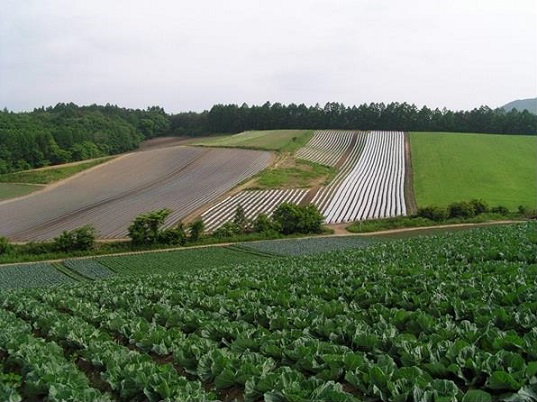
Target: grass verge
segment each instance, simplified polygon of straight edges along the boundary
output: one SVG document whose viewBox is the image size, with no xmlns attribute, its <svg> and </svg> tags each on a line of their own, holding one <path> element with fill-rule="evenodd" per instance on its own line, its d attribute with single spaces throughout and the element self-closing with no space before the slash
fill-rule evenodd
<svg viewBox="0 0 537 402">
<path fill-rule="evenodd" d="M 436 221 L 421 217 L 399 217 L 373 220 L 357 221 L 345 228 L 352 233 L 366 233 L 397 229 L 427 227 L 433 226 L 450 225 L 470 223 L 476 223 L 476 224 L 489 222 L 510 220 L 514 221 L 527 219 L 519 214 L 512 213 L 508 215 L 495 214 L 491 213 L 484 213 L 473 218 L 467 219 L 454 218 L 441 221 Z"/>
<path fill-rule="evenodd" d="M 103 163 L 113 158 L 110 157 L 104 157 L 85 162 L 78 163 L 30 170 L 4 174 L 0 174 L 0 182 L 5 183 L 19 183 L 34 184 L 49 184 L 69 177 L 80 172 Z"/>
<path fill-rule="evenodd" d="M 0 200 L 2 200 L 19 197 L 29 194 L 41 188 L 40 186 L 36 185 L 27 184 L 9 183 L 0 183 Z"/>
</svg>

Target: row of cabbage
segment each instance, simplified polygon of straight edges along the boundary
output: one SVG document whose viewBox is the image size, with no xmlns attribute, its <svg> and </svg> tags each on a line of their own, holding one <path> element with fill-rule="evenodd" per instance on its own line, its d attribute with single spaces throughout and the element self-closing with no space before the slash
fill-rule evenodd
<svg viewBox="0 0 537 402">
<path fill-rule="evenodd" d="M 359 236 L 330 236 L 328 237 L 315 237 L 291 239 L 286 239 L 257 241 L 240 243 L 236 246 L 242 249 L 265 253 L 273 255 L 293 256 L 319 254 L 334 251 L 344 250 L 370 246 L 376 242 L 373 238 L 366 238 Z"/>
<path fill-rule="evenodd" d="M 0 295 L 0 302 L 7 327 L 31 324 L 37 342 L 61 345 L 67 360 L 77 362 L 90 382 L 80 383 L 114 400 L 137 400 L 143 396 L 149 400 L 225 400 L 232 394 L 247 401 L 326 400 L 425 400 L 532 400 L 537 380 L 537 357 L 535 243 L 535 223 L 381 244 L 358 250 L 214 268 L 164 275 L 110 279 L 82 285 L 44 291 L 25 291 Z M 6 376 L 12 366 L 21 367 L 20 373 L 32 373 L 30 359 L 0 344 L 0 360 Z M 54 394 L 59 387 L 41 386 L 41 396 Z M 15 394 L 26 390 L 15 385 L 3 387 Z"/>
</svg>

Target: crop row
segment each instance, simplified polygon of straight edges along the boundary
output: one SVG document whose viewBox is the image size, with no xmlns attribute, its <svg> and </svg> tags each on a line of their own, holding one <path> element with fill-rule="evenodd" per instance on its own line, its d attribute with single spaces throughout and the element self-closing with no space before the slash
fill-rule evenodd
<svg viewBox="0 0 537 402">
<path fill-rule="evenodd" d="M 293 189 L 289 190 L 258 190 L 242 191 L 235 195 L 229 197 L 212 207 L 201 216 L 205 224 L 206 230 L 210 231 L 214 230 L 224 223 L 232 220 L 236 209 L 239 205 L 243 208 L 245 215 L 248 219 L 255 219 L 260 213 L 264 213 L 270 216 L 275 209 L 282 203 L 286 202 L 299 203 L 307 193 L 307 190 L 301 189 Z"/>
<path fill-rule="evenodd" d="M 374 240 L 358 236 L 335 237 L 331 236 L 329 237 L 317 237 L 297 239 L 286 239 L 259 241 L 240 243 L 237 247 L 275 255 L 289 256 L 293 256 L 317 254 L 340 250 L 352 249 L 362 247 L 366 247 L 374 243 Z"/>
<path fill-rule="evenodd" d="M 391 217 L 406 214 L 404 191 L 405 163 L 404 144 L 404 132 L 369 132 L 364 151 L 354 168 L 348 174 L 331 197 L 331 201 L 322 212 L 325 216 L 327 223 L 335 223 L 377 218 Z"/>
<path fill-rule="evenodd" d="M 47 191 L 36 193 L 24 198 L 0 205 L 0 232 L 13 240 L 45 240 L 58 235 L 64 230 L 69 230 L 91 223 L 103 238 L 125 237 L 129 225 L 136 216 L 145 212 L 166 207 L 174 211 L 168 221 L 174 222 L 184 217 L 201 206 L 219 197 L 240 182 L 267 166 L 270 156 L 267 152 L 244 150 L 218 149 L 199 149 L 187 147 L 172 147 L 127 155 L 70 179 Z"/>
<path fill-rule="evenodd" d="M 183 382 L 181 374 L 188 380 L 188 395 L 202 391 L 199 385 L 223 399 L 232 394 L 248 400 L 411 400 L 466 400 L 528 395 L 537 377 L 537 336 L 534 294 L 535 282 L 535 223 L 471 231 L 449 236 L 416 239 L 375 245 L 366 248 L 298 258 L 277 259 L 225 267 L 194 268 L 170 274 L 125 277 L 42 291 L 25 291 L 0 295 L 0 306 L 40 329 L 46 340 L 77 350 L 75 354 L 88 360 L 104 380 L 127 372 L 104 365 L 100 354 L 111 338 L 117 341 L 109 356 L 134 353 L 156 372 Z M 141 384 L 121 392 L 122 376 L 108 383 L 116 399 L 139 396 Z M 146 395 L 165 398 L 156 376 L 148 383 Z M 96 340 L 100 350 L 88 348 Z M 145 364 L 136 368 L 141 373 L 146 371 Z M 173 372 L 166 363 L 173 363 Z"/>
<path fill-rule="evenodd" d="M 295 156 L 298 158 L 325 165 L 330 166 L 335 166 L 340 160 L 352 144 L 354 138 L 358 133 L 351 131 L 339 131 L 328 130 L 324 131 L 316 131 L 310 141 L 303 147 L 296 152 Z"/>
</svg>

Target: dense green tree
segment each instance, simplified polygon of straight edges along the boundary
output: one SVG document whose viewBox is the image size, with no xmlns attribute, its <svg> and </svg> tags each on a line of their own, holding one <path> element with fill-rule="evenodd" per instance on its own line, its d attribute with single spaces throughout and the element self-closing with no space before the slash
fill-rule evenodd
<svg viewBox="0 0 537 402">
<path fill-rule="evenodd" d="M 145 244 L 154 244 L 159 242 L 161 233 L 161 228 L 167 218 L 172 211 L 164 207 L 164 209 L 157 210 L 142 214 L 136 217 L 132 224 L 128 227 L 128 235 L 131 239 L 133 243 L 138 245 Z"/>
<path fill-rule="evenodd" d="M 90 225 L 85 225 L 85 226 L 69 231 L 63 231 L 62 234 L 54 239 L 54 245 L 57 250 L 66 252 L 80 250 L 89 250 L 94 247 L 96 236 L 96 231 L 94 227 Z"/>
<path fill-rule="evenodd" d="M 303 206 L 291 203 L 282 203 L 275 210 L 272 217 L 274 223 L 280 232 L 286 235 L 296 233 L 318 233 L 322 232 L 322 227 L 323 217 L 315 205 L 310 205 Z"/>
</svg>

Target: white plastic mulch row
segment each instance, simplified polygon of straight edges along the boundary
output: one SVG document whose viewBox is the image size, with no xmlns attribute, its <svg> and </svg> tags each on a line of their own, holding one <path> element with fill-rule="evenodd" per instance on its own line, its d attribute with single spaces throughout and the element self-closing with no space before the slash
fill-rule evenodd
<svg viewBox="0 0 537 402">
<path fill-rule="evenodd" d="M 207 231 L 212 231 L 227 222 L 232 221 L 237 207 L 241 205 L 248 219 L 255 219 L 260 213 L 264 213 L 270 216 L 275 209 L 282 203 L 286 202 L 295 203 L 300 203 L 308 191 L 307 189 L 292 189 L 288 190 L 257 190 L 243 191 L 228 197 L 205 212 L 202 216 Z"/>
<path fill-rule="evenodd" d="M 329 203 L 321 209 L 327 223 L 338 223 L 377 218 L 391 217 L 401 215 L 406 215 L 406 207 L 404 193 L 405 160 L 404 145 L 404 132 L 381 132 L 375 131 L 368 134 L 363 152 L 354 167 L 338 185 L 336 190 L 331 194 Z"/>
<path fill-rule="evenodd" d="M 365 145 L 368 134 L 367 132 L 356 132 L 356 141 L 350 153 L 340 168 L 339 172 L 329 185 L 320 189 L 316 194 L 312 200 L 312 203 L 318 207 L 320 211 L 324 211 L 331 201 L 333 196 L 341 183 L 348 175 L 359 161 Z M 335 135 L 339 134 L 337 131 Z"/>
<path fill-rule="evenodd" d="M 336 165 L 350 145 L 353 137 L 358 133 L 351 131 L 327 131 L 316 131 L 310 141 L 302 148 L 297 151 L 295 155 L 298 158 L 325 165 L 330 166 Z"/>
</svg>

